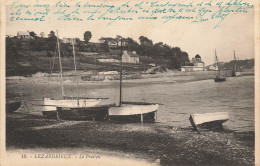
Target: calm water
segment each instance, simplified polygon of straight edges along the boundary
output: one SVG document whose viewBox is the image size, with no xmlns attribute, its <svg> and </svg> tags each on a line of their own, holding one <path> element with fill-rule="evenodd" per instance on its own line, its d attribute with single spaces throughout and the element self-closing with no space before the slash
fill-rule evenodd
<svg viewBox="0 0 260 166">
<path fill-rule="evenodd" d="M 191 125 L 188 119 L 191 113 L 221 112 L 229 112 L 230 116 L 230 120 L 224 123 L 224 127 L 235 130 L 254 130 L 254 77 L 250 76 L 246 77 L 239 77 L 235 78 L 229 77 L 226 82 L 216 83 L 212 80 L 208 80 L 175 84 L 170 83 L 149 85 L 130 87 L 123 87 L 123 99 L 127 101 L 141 101 L 162 103 L 158 111 L 157 118 L 157 122 L 168 124 L 174 126 L 186 127 Z M 98 92 L 105 92 L 114 95 L 117 89 L 113 92 L 107 89 L 99 89 Z M 118 101 L 118 95 L 110 97 L 114 99 L 114 103 Z"/>
<path fill-rule="evenodd" d="M 229 129 L 242 131 L 249 130 L 254 131 L 254 76 L 235 77 L 229 77 L 226 82 L 215 83 L 213 80 L 207 80 L 184 83 L 178 83 L 146 84 L 141 85 L 135 84 L 123 84 L 123 99 L 126 101 L 144 101 L 164 104 L 159 107 L 157 118 L 157 122 L 168 125 L 182 127 L 190 126 L 190 123 L 188 119 L 191 113 L 220 112 L 229 112 L 230 116 L 230 120 L 224 123 L 224 126 Z M 103 83 L 91 84 L 87 85 L 84 84 L 79 87 L 81 95 L 86 93 L 87 96 L 96 97 L 109 97 L 110 99 L 103 101 L 102 104 L 113 103 L 111 102 L 118 103 L 119 92 L 118 83 Z M 15 93 L 15 91 L 19 91 L 23 93 L 30 93 L 25 99 L 41 99 L 45 93 L 47 97 L 54 97 L 59 95 L 59 89 L 58 87 L 42 85 L 18 86 L 14 84 L 7 84 L 7 93 Z M 35 102 L 28 102 L 29 112 L 36 114 L 41 114 L 41 107 L 34 106 Z M 65 86 L 67 94 L 71 94 L 75 93 L 75 86 Z"/>
</svg>

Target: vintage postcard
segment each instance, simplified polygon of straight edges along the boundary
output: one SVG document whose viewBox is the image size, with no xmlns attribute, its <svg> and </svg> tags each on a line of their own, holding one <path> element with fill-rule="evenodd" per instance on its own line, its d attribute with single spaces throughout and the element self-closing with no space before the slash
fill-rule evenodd
<svg viewBox="0 0 260 166">
<path fill-rule="evenodd" d="M 104 165 L 118 166 L 129 165 L 230 165 L 246 166 L 259 165 L 259 127 L 259 42 L 260 16 L 258 0 L 124 0 L 56 0 L 52 1 L 30 0 L 8 0 L 1 2 L 1 139 L 0 161 L 2 166 L 21 165 Z"/>
</svg>

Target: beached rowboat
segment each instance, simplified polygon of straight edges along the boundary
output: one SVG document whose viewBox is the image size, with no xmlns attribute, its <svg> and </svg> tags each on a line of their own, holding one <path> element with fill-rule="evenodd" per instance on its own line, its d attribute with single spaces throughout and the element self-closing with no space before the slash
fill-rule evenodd
<svg viewBox="0 0 260 166">
<path fill-rule="evenodd" d="M 207 113 L 199 114 L 197 113 L 191 114 L 189 119 L 191 123 L 195 130 L 200 130 L 197 128 L 204 128 L 211 129 L 218 128 L 222 128 L 222 123 L 223 123 L 229 119 L 229 113 L 227 112 L 216 112 L 214 113 Z"/>
</svg>

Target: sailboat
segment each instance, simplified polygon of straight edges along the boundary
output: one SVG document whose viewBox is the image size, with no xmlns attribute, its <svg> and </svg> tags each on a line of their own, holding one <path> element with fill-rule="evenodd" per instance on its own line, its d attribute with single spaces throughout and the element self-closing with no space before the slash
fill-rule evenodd
<svg viewBox="0 0 260 166">
<path fill-rule="evenodd" d="M 119 105 L 115 106 L 112 106 L 108 108 L 108 113 L 109 119 L 110 121 L 125 122 L 142 122 L 140 123 L 147 122 L 155 122 L 155 118 L 157 111 L 159 107 L 159 104 L 154 103 L 136 102 L 123 102 L 122 99 L 122 38 L 121 40 L 121 49 L 120 74 L 120 84 L 119 89 L 120 87 L 119 101 Z"/>
<path fill-rule="evenodd" d="M 235 55 L 235 50 L 234 53 L 234 66 L 232 72 L 232 77 L 236 77 L 241 75 L 240 72 L 237 71 L 237 59 Z"/>
<path fill-rule="evenodd" d="M 50 117 L 56 117 L 57 115 L 57 107 L 75 107 L 79 108 L 86 107 L 92 107 L 97 105 L 101 102 L 101 98 L 91 98 L 79 97 L 78 82 L 76 78 L 77 92 L 77 97 L 69 97 L 65 96 L 65 94 L 63 80 L 62 64 L 61 59 L 60 47 L 58 35 L 58 30 L 57 32 L 57 40 L 58 54 L 60 69 L 60 74 L 61 94 L 61 98 L 59 99 L 48 98 L 44 98 L 44 102 L 42 114 L 45 116 Z M 76 77 L 76 66 L 74 42 L 74 40 L 72 41 L 73 49 L 74 66 L 75 72 L 75 79 Z"/>
<path fill-rule="evenodd" d="M 226 78 L 225 77 L 221 75 L 219 65 L 218 58 L 216 52 L 216 50 L 215 50 L 216 64 L 215 63 L 217 70 L 217 72 L 215 78 L 214 77 L 215 82 L 221 82 L 226 81 Z"/>
</svg>

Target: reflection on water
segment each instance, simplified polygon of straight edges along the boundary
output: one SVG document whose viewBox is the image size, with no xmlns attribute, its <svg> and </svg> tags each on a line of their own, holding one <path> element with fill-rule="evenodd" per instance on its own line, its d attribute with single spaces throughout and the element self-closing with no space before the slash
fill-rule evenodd
<svg viewBox="0 0 260 166">
<path fill-rule="evenodd" d="M 160 84 L 145 84 L 139 85 L 123 84 L 123 100 L 128 101 L 143 101 L 164 104 L 159 107 L 157 117 L 157 122 L 168 125 L 186 127 L 191 125 L 188 119 L 191 113 L 220 112 L 229 112 L 230 116 L 230 120 L 224 123 L 224 127 L 234 130 L 254 130 L 254 76 L 245 76 L 243 77 L 230 77 L 224 82 L 215 83 L 213 80 L 207 80 L 183 83 L 172 83 L 168 82 Z M 102 102 L 103 104 L 112 103 L 118 103 L 119 93 L 118 82 L 111 83 L 107 83 L 87 84 L 81 84 L 79 88 L 81 97 L 84 93 L 89 97 L 109 97 L 109 99 Z M 26 99 L 41 99 L 44 94 L 48 97 L 55 97 L 59 96 L 59 87 L 58 86 L 35 85 L 26 87 L 25 85 L 20 87 L 12 87 L 12 85 L 7 85 L 7 93 L 15 93 L 15 91 L 20 91 L 24 93 L 29 91 L 31 95 Z M 75 95 L 76 91 L 75 86 L 67 86 L 65 87 L 67 94 Z M 30 109 L 30 113 L 41 114 L 41 107 L 38 107 L 31 105 L 35 109 Z"/>
</svg>

